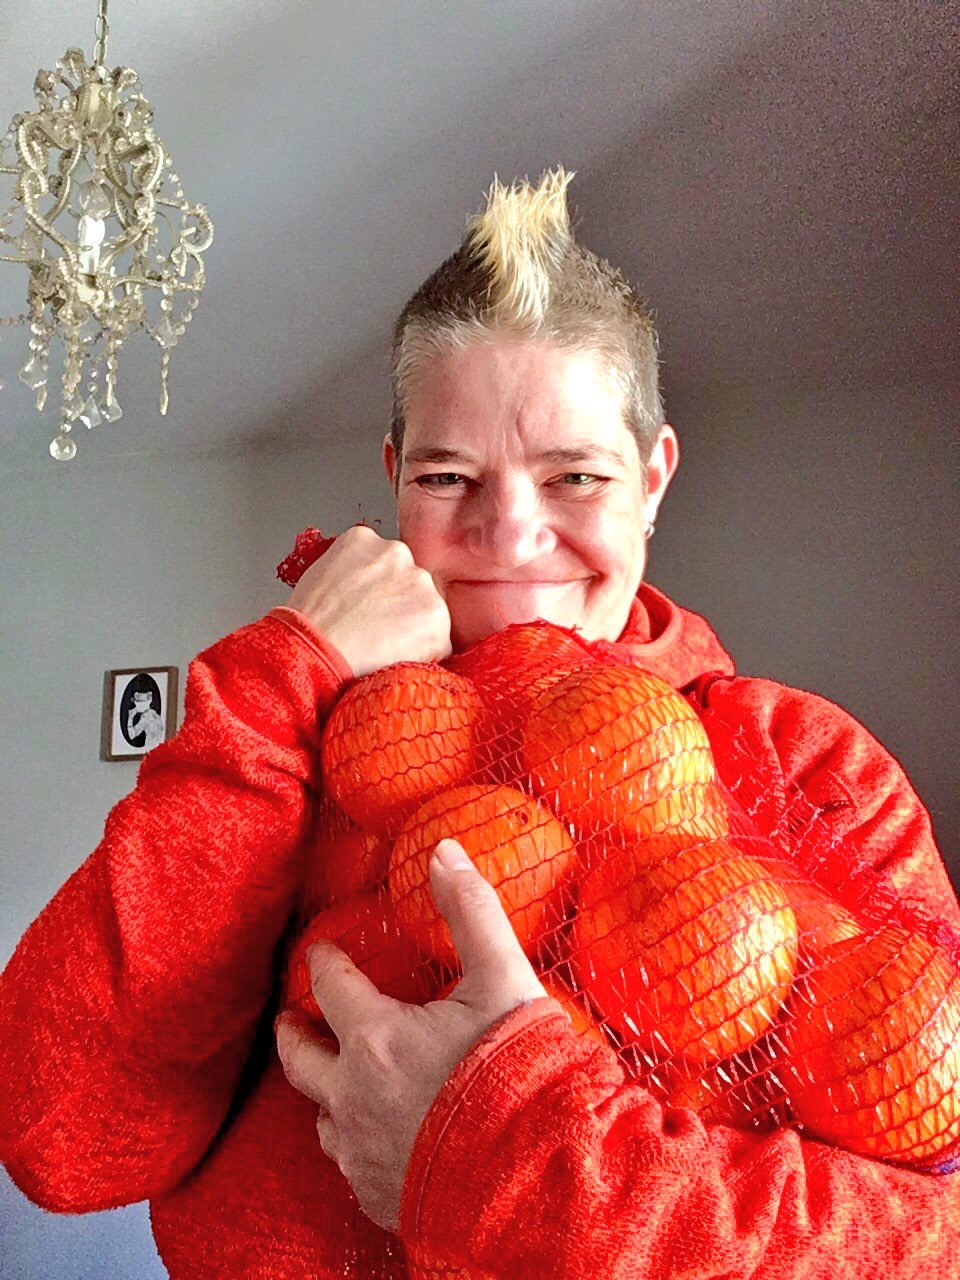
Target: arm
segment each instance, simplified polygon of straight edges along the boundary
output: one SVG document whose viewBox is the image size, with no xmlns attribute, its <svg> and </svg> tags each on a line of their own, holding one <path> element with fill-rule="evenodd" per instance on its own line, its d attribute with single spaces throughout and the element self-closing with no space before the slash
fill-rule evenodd
<svg viewBox="0 0 960 1280">
<path fill-rule="evenodd" d="M 960 1177 L 927 1177 L 856 1157 L 784 1130 L 761 1136 L 720 1126 L 706 1127 L 688 1110 L 664 1109 L 639 1085 L 626 1083 L 616 1055 L 579 1038 L 551 1000 L 539 1000 L 513 1010 L 487 1033 L 455 1070 L 430 1109 L 419 1132 L 404 1182 L 399 1231 L 411 1252 L 470 1261 L 483 1274 L 539 1280 L 781 1280 L 878 1276 L 907 1280 L 957 1273 L 960 1263 Z"/>
<path fill-rule="evenodd" d="M 823 697 L 768 680 L 736 677 L 719 679 L 709 686 L 701 717 L 714 746 L 718 772 L 746 809 L 757 814 L 762 830 L 771 831 L 787 853 L 808 867 L 825 886 L 848 894 L 883 889 L 954 925 L 960 925 L 960 906 L 934 839 L 929 815 L 898 761 L 849 713 Z M 752 776 L 734 784 L 745 772 L 737 767 L 743 758 L 751 761 Z M 829 862 L 819 856 L 828 844 Z"/>
<path fill-rule="evenodd" d="M 28 929 L 0 980 L 0 1157 L 23 1192 L 48 1210 L 88 1211 L 140 1200 L 175 1185 L 203 1154 L 224 1119 L 272 987 L 273 950 L 284 929 L 301 873 L 300 846 L 312 812 L 322 717 L 350 672 L 340 656 L 290 610 L 278 610 L 212 646 L 191 664 L 183 728 L 144 759 L 134 791 L 109 814 L 103 841 Z"/>
<path fill-rule="evenodd" d="M 517 1009 L 481 1039 L 444 1085 L 419 1132 L 404 1184 L 400 1231 L 412 1249 L 467 1259 L 498 1277 L 697 1277 L 917 1277 L 960 1270 L 960 1176 L 933 1177 L 866 1160 L 784 1130 L 764 1136 L 701 1123 L 689 1110 L 664 1109 L 640 1086 L 626 1080 L 616 1056 L 579 1039 L 546 1002 Z M 856 874 L 862 889 L 872 881 L 908 895 L 930 914 L 956 922 L 960 913 L 922 805 L 896 761 L 852 717 L 824 699 L 768 681 L 737 679 L 715 682 L 701 714 L 715 747 L 718 769 L 741 803 L 788 849 L 809 830 L 812 815 L 832 825 L 835 866 L 820 869 L 840 887 Z M 757 764 L 753 781 L 740 781 L 736 763 L 745 752 Z"/>
</svg>

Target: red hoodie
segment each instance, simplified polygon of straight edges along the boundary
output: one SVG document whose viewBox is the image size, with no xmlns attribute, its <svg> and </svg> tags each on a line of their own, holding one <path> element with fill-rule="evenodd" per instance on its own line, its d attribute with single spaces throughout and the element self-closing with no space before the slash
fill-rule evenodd
<svg viewBox="0 0 960 1280">
<path fill-rule="evenodd" d="M 543 999 L 517 1009 L 489 1030 L 453 1073 L 424 1119 L 406 1176 L 398 1236 L 372 1225 L 315 1136 L 315 1105 L 288 1086 L 276 1056 L 271 1028 L 286 931 L 307 873 L 319 787 L 318 748 L 324 719 L 351 673 L 340 655 L 297 613 L 281 608 L 213 645 L 191 664 L 183 727 L 144 759 L 135 790 L 108 815 L 104 840 L 27 930 L 0 981 L 0 1157 L 25 1195 L 51 1211 L 84 1212 L 149 1199 L 157 1248 L 173 1279 L 458 1276 L 459 1259 L 497 1277 L 903 1277 L 960 1274 L 960 1177 L 930 1176 L 855 1157 L 787 1130 L 762 1135 L 702 1124 L 691 1111 L 664 1108 L 622 1071 L 616 1055 L 577 1037 L 556 1002 Z M 896 761 L 848 714 L 820 697 L 766 680 L 739 677 L 707 623 L 644 584 L 613 655 L 654 671 L 692 698 L 710 735 L 720 778 L 731 786 L 730 766 L 747 750 L 756 764 L 747 807 L 790 854 L 802 855 L 798 808 L 829 821 L 837 837 L 835 866 L 821 869 L 821 881 L 891 888 L 956 925 L 960 911 L 933 839 L 929 817 Z M 409 1258 L 450 1261 L 423 1268 Z"/>
</svg>

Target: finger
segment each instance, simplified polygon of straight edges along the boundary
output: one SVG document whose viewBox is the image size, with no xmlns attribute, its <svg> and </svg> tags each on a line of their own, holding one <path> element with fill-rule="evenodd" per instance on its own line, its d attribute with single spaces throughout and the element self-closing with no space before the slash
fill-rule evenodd
<svg viewBox="0 0 960 1280">
<path fill-rule="evenodd" d="M 335 1086 L 334 1076 L 340 1055 L 329 1040 L 320 1036 L 295 1017 L 285 1013 L 277 1020 L 275 1032 L 278 1052 L 284 1072 L 290 1084 L 301 1093 L 328 1111 Z"/>
<path fill-rule="evenodd" d="M 438 909 L 448 925 L 466 978 L 471 973 L 485 976 L 502 975 L 507 968 L 513 978 L 529 976 L 533 995 L 543 990 L 533 967 L 524 953 L 495 889 L 477 870 L 461 845 L 453 839 L 440 840 L 431 863 L 431 886 Z M 439 861 L 437 854 L 459 858 L 459 864 L 453 869 Z"/>
<path fill-rule="evenodd" d="M 312 991 L 317 1004 L 337 1038 L 342 1042 L 345 1034 L 367 1020 L 375 1020 L 381 1015 L 383 1002 L 387 1000 L 372 981 L 364 975 L 343 950 L 328 940 L 320 940 L 307 949 L 305 958 L 310 972 Z"/>
</svg>

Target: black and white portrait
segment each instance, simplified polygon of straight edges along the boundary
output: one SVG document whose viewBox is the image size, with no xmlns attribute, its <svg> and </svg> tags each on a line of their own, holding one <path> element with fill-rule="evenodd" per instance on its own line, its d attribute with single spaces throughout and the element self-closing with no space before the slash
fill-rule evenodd
<svg viewBox="0 0 960 1280">
<path fill-rule="evenodd" d="M 177 667 L 162 668 L 113 670 L 106 673 L 101 741 L 101 759 L 115 760 L 141 757 L 175 732 L 177 692 Z"/>
</svg>

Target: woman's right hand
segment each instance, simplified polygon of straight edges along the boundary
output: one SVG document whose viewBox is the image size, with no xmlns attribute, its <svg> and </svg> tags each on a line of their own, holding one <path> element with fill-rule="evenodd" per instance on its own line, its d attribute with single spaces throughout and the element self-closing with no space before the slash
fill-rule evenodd
<svg viewBox="0 0 960 1280">
<path fill-rule="evenodd" d="M 358 677 L 401 661 L 436 662 L 451 654 L 450 614 L 429 573 L 415 564 L 411 551 L 403 541 L 384 539 L 368 526 L 353 526 L 338 537 L 332 546 L 303 573 L 287 604 L 302 614 L 338 649 Z"/>
</svg>

